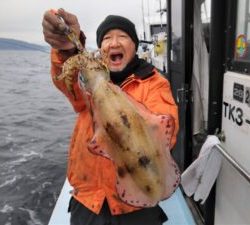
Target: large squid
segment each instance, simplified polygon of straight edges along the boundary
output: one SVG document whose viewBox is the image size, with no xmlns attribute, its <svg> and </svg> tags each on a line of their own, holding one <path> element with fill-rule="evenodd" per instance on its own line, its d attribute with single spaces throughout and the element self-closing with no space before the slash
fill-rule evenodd
<svg viewBox="0 0 250 225">
<path fill-rule="evenodd" d="M 93 115 L 94 127 L 94 135 L 88 146 L 90 151 L 94 153 L 108 158 L 114 162 L 117 176 L 117 181 L 116 185 L 119 196 L 126 203 L 134 206 L 143 207 L 150 207 L 156 205 L 160 200 L 168 198 L 176 189 L 180 181 L 180 173 L 178 167 L 172 158 L 170 152 L 170 144 L 174 129 L 174 118 L 170 115 L 157 115 L 151 112 L 144 106 L 136 101 L 117 86 L 111 83 L 108 69 L 105 62 L 105 58 L 88 52 L 84 49 L 81 49 L 80 53 L 70 58 L 64 63 L 61 74 L 55 78 L 59 80 L 64 80 L 71 94 L 75 96 L 72 84 L 73 77 L 77 75 L 77 71 L 80 71 L 80 75 L 84 83 L 83 93 L 89 93 L 90 99 L 90 109 Z"/>
</svg>

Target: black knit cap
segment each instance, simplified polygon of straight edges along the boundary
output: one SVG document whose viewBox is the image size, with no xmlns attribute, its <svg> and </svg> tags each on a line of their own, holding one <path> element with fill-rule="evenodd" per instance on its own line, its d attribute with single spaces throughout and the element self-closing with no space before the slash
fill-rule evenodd
<svg viewBox="0 0 250 225">
<path fill-rule="evenodd" d="M 105 34 L 110 30 L 113 29 L 120 29 L 127 33 L 131 38 L 135 44 L 135 46 L 136 50 L 137 50 L 139 42 L 136 31 L 134 23 L 131 22 L 131 21 L 124 17 L 115 15 L 110 15 L 105 18 L 105 19 L 99 26 L 96 33 L 96 38 L 97 44 L 99 48 L 101 47 L 101 43 Z"/>
</svg>

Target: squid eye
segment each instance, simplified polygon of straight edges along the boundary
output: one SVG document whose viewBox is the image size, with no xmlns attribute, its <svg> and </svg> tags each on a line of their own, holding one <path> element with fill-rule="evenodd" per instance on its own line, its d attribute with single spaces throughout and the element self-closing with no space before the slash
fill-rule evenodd
<svg viewBox="0 0 250 225">
<path fill-rule="evenodd" d="M 84 82 L 84 78 L 82 74 L 80 73 L 79 77 L 80 81 Z"/>
<path fill-rule="evenodd" d="M 78 79 L 79 86 L 82 88 L 86 87 L 85 86 L 86 81 L 85 81 L 84 77 L 81 72 L 79 72 Z"/>
</svg>

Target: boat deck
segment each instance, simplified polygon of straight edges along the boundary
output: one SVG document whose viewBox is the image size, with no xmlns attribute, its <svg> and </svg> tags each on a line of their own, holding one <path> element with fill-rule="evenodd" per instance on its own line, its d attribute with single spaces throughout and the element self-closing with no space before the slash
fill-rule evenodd
<svg viewBox="0 0 250 225">
<path fill-rule="evenodd" d="M 184 198 L 180 189 L 178 188 L 174 194 L 168 199 L 161 202 L 160 205 L 166 213 L 168 217 L 168 221 L 163 224 L 166 225 L 195 225 L 195 223 L 191 212 Z M 72 189 L 69 184 L 69 183 L 66 179 L 61 192 L 57 201 L 51 217 L 48 225 L 70 225 L 69 220 L 70 216 L 67 212 L 68 205 L 70 197 L 69 191 Z"/>
</svg>

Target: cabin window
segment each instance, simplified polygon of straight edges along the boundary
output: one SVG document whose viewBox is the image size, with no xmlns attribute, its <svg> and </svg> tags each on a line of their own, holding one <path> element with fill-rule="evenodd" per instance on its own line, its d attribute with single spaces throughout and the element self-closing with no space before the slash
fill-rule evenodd
<svg viewBox="0 0 250 225">
<path fill-rule="evenodd" d="M 250 62 L 250 1 L 248 0 L 238 0 L 237 14 L 236 21 L 236 28 L 234 48 L 234 59 L 235 61 L 244 62 Z"/>
<path fill-rule="evenodd" d="M 151 37 L 156 34 L 158 34 L 162 32 L 164 32 L 168 29 L 167 28 L 166 24 L 153 24 L 155 25 L 151 25 L 150 28 Z"/>
<path fill-rule="evenodd" d="M 176 0 L 171 2 L 172 22 L 171 20 L 172 30 L 172 37 L 171 60 L 172 62 L 179 63 L 182 61 L 182 52 L 181 48 L 182 32 L 182 20 L 180 19 L 180 15 L 182 15 L 182 0 Z"/>
<path fill-rule="evenodd" d="M 211 14 L 211 0 L 205 0 L 201 5 L 201 17 L 203 32 L 204 37 L 206 46 L 209 53 L 210 49 L 210 32 Z"/>
</svg>

